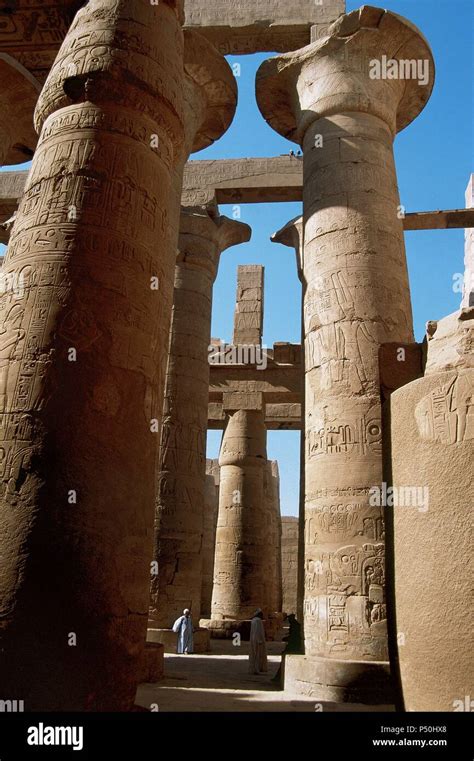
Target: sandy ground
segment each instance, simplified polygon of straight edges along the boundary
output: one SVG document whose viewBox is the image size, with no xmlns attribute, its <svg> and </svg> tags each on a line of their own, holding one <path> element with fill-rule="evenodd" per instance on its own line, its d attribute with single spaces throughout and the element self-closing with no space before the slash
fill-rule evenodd
<svg viewBox="0 0 474 761">
<path fill-rule="evenodd" d="M 279 711 L 283 712 L 346 711 L 394 711 L 392 706 L 372 706 L 353 704 L 317 703 L 314 698 L 290 695 L 284 691 L 276 689 L 276 683 L 271 681 L 280 664 L 280 654 L 284 647 L 281 642 L 268 643 L 268 674 L 251 676 L 248 672 L 248 643 L 244 642 L 238 647 L 233 646 L 231 641 L 211 640 L 211 652 L 203 655 L 165 655 L 165 678 L 156 684 L 141 684 L 138 690 L 136 704 L 152 710 L 166 712 L 212 712 L 216 711 L 251 712 Z"/>
</svg>

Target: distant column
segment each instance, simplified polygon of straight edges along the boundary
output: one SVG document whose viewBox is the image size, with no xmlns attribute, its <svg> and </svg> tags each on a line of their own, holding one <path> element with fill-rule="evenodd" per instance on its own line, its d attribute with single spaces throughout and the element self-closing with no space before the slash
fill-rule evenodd
<svg viewBox="0 0 474 761">
<path fill-rule="evenodd" d="M 168 630 L 184 608 L 189 608 L 196 622 L 200 616 L 202 575 L 202 542 L 206 459 L 205 446 L 208 416 L 209 381 L 210 369 L 208 352 L 211 335 L 212 290 L 221 253 L 229 247 L 250 240 L 251 230 L 247 225 L 217 214 L 215 210 L 199 212 L 182 211 L 178 255 L 176 264 L 173 309 L 159 464 L 154 560 L 157 564 L 157 574 L 152 577 L 150 615 L 150 625 L 155 628 Z"/>
<path fill-rule="evenodd" d="M 241 394 L 224 394 L 224 408 L 229 415 L 219 456 L 220 474 L 219 502 L 212 607 L 212 629 L 229 630 L 237 622 L 250 618 L 257 608 L 262 608 L 266 616 L 268 611 L 268 602 L 265 598 L 265 575 L 267 571 L 265 560 L 265 546 L 267 539 L 267 527 L 264 506 L 264 473 L 266 465 L 266 433 L 262 395 L 257 393 Z"/>
<path fill-rule="evenodd" d="M 220 468 L 217 459 L 207 459 L 206 472 L 203 527 L 202 554 L 202 578 L 201 611 L 203 617 L 210 618 L 211 609 L 214 569 L 216 535 L 219 501 Z"/>
<path fill-rule="evenodd" d="M 267 461 L 264 484 L 265 504 L 267 515 L 267 540 L 265 546 L 265 562 L 267 569 L 265 579 L 268 589 L 265 595 L 270 615 L 281 611 L 282 599 L 281 554 L 281 523 L 279 489 L 279 478 L 278 463 L 274 461 Z"/>
<path fill-rule="evenodd" d="M 282 516 L 281 520 L 282 524 L 282 582 L 283 594 L 282 611 L 288 614 L 297 612 L 297 582 L 298 536 L 298 518 L 291 516 Z"/>
</svg>

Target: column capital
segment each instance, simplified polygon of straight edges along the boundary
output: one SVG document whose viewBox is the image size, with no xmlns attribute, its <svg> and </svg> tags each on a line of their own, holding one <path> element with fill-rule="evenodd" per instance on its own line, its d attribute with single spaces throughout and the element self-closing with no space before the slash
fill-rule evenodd
<svg viewBox="0 0 474 761">
<path fill-rule="evenodd" d="M 250 241 L 252 231 L 249 225 L 218 214 L 218 210 L 212 207 L 206 210 L 182 209 L 180 220 L 180 231 L 178 249 L 177 264 L 208 269 L 214 279 L 217 272 L 220 254 L 229 247 Z"/>
<path fill-rule="evenodd" d="M 257 72 L 256 93 L 259 107 L 266 120 L 279 134 L 302 145 L 305 133 L 312 122 L 323 117 L 346 112 L 363 112 L 380 118 L 387 124 L 393 135 L 409 124 L 421 111 L 429 99 L 434 83 L 434 63 L 430 46 L 419 30 L 407 20 L 392 12 L 369 6 L 365 6 L 341 17 L 330 26 L 325 37 L 299 50 L 269 59 L 262 64 Z"/>
<path fill-rule="evenodd" d="M 238 96 L 236 79 L 231 68 L 225 59 L 209 41 L 198 33 L 184 30 L 184 67 L 186 76 L 184 93 L 185 103 L 185 128 L 187 152 L 192 153 L 208 147 L 225 133 L 231 124 L 235 114 Z M 198 98 L 199 104 L 195 103 Z"/>
<path fill-rule="evenodd" d="M 1 136 L 0 159 L 0 165 L 10 165 L 25 162 L 33 156 L 37 141 L 37 137 L 32 120 L 32 115 L 41 89 L 41 85 L 36 78 L 15 59 L 4 53 L 0 53 L 0 104 L 1 108 L 0 123 Z"/>
<path fill-rule="evenodd" d="M 281 244 L 295 249 L 297 269 L 299 280 L 303 283 L 304 273 L 304 221 L 302 215 L 291 220 L 283 227 L 271 236 L 271 242 Z"/>
</svg>

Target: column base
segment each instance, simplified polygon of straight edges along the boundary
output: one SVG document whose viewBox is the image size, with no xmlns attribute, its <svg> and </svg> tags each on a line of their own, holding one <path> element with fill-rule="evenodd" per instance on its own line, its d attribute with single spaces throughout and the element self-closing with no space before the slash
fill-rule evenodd
<svg viewBox="0 0 474 761">
<path fill-rule="evenodd" d="M 301 655 L 286 655 L 283 660 L 284 689 L 291 694 L 308 696 L 323 701 L 343 703 L 352 702 L 375 705 L 380 704 L 391 705 L 394 701 L 394 691 L 390 673 L 389 662 L 348 661 Z"/>
<path fill-rule="evenodd" d="M 209 630 L 211 638 L 216 639 L 232 639 L 234 634 L 238 633 L 243 641 L 249 641 L 250 635 L 251 619 L 200 619 L 200 626 Z M 283 623 L 283 614 L 274 614 L 276 615 L 263 620 L 265 631 L 265 637 L 267 641 L 274 641 Z"/>
<path fill-rule="evenodd" d="M 163 645 L 165 653 L 176 654 L 177 650 L 177 634 L 170 629 L 166 629 L 148 628 L 147 633 L 147 643 L 159 643 Z M 210 649 L 210 634 L 208 629 L 200 628 L 193 633 L 194 654 L 207 653 Z"/>
<path fill-rule="evenodd" d="M 143 652 L 139 670 L 139 674 L 138 683 L 154 683 L 163 678 L 164 672 L 164 646 L 160 643 L 147 641 Z"/>
</svg>

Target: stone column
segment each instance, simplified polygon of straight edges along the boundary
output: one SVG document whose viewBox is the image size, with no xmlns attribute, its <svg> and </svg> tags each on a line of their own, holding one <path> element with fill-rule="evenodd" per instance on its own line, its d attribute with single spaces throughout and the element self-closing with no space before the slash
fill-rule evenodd
<svg viewBox="0 0 474 761">
<path fill-rule="evenodd" d="M 283 596 L 282 609 L 284 613 L 288 614 L 292 613 L 296 614 L 297 608 L 297 582 L 298 566 L 297 562 L 298 556 L 298 518 L 291 516 L 282 516 L 281 520 L 282 526 L 282 584 Z"/>
<path fill-rule="evenodd" d="M 264 473 L 266 465 L 266 433 L 263 397 L 258 393 L 224 393 L 224 408 L 229 417 L 223 437 L 219 458 L 220 472 L 219 508 L 217 528 L 211 627 L 214 634 L 222 636 L 231 635 L 241 622 L 250 618 L 257 608 L 262 608 L 266 617 L 268 610 L 268 601 L 265 597 L 265 577 L 267 570 L 264 558 L 267 538 L 267 527 L 264 508 Z"/>
<path fill-rule="evenodd" d="M 251 230 L 247 225 L 219 215 L 212 209 L 207 212 L 182 211 L 178 252 L 176 266 L 173 311 L 160 452 L 154 558 L 157 562 L 158 573 L 152 580 L 150 615 L 150 624 L 153 629 L 164 629 L 163 636 L 172 638 L 171 646 L 174 652 L 176 636 L 168 630 L 185 607 L 190 609 L 196 624 L 200 616 L 202 573 L 202 542 L 206 459 L 205 446 L 208 416 L 209 380 L 209 349 L 211 334 L 212 289 L 217 272 L 221 252 L 232 246 L 250 240 Z"/>
<path fill-rule="evenodd" d="M 26 162 L 32 158 L 37 141 L 37 136 L 34 128 L 33 117 L 35 106 L 42 87 L 35 77 L 16 60 L 6 53 L 0 53 L 0 166 L 16 164 Z"/>
<path fill-rule="evenodd" d="M 395 134 L 413 120 L 428 100 L 433 82 L 433 60 L 428 44 L 413 25 L 391 12 L 366 6 L 337 20 L 328 30 L 328 36 L 298 51 L 265 61 L 257 75 L 257 99 L 267 121 L 281 134 L 302 145 L 304 156 L 304 208 L 305 460 L 305 656 L 288 658 L 285 685 L 319 697 L 334 700 L 386 700 L 383 688 L 388 670 L 386 623 L 383 508 L 371 505 L 371 487 L 382 482 L 381 433 L 378 351 L 382 342 L 413 342 L 411 311 L 400 208 L 392 146 Z M 416 79 L 407 79 L 401 59 L 415 62 Z M 390 79 L 384 69 L 390 60 Z"/>
<path fill-rule="evenodd" d="M 210 618 L 212 597 L 216 536 L 219 501 L 219 493 L 220 471 L 217 459 L 208 459 L 206 466 L 205 492 L 203 526 L 202 555 L 202 576 L 201 615 Z"/>
<path fill-rule="evenodd" d="M 466 290 L 459 310 L 437 321 L 427 322 L 425 375 L 394 391 L 384 406 L 387 444 L 384 451 L 385 481 L 393 488 L 394 589 L 396 630 L 394 634 L 404 707 L 406 711 L 473 711 L 473 698 L 474 668 L 472 656 L 472 632 L 468 622 L 473 583 L 472 562 L 472 528 L 474 516 L 474 492 L 472 474 L 474 454 L 474 305 L 468 303 Z M 466 269 L 464 281 L 468 287 L 472 273 L 472 231 L 466 230 Z"/>
<path fill-rule="evenodd" d="M 474 228 L 467 228 L 465 231 L 465 271 L 463 297 L 461 307 L 470 307 L 474 306 Z M 465 195 L 466 203 L 466 208 L 474 208 L 474 174 L 471 174 Z"/>
<path fill-rule="evenodd" d="M 157 439 L 152 429 L 163 394 L 163 373 L 168 345 L 171 296 L 177 244 L 178 192 L 188 139 L 182 90 L 189 88 L 196 65 L 183 69 L 182 1 L 153 5 L 132 0 L 92 0 L 78 13 L 42 91 L 35 115 L 40 138 L 3 267 L 24 277 L 25 287 L 21 301 L 2 300 L 4 328 L 1 381 L 2 469 L 0 611 L 3 685 L 9 697 L 23 699 L 29 710 L 127 710 L 133 702 L 146 634 L 152 549 Z M 201 60 L 196 89 L 214 91 L 211 99 L 220 101 L 224 90 L 211 87 L 207 60 Z M 203 105 L 199 119 L 209 113 Z"/>
<path fill-rule="evenodd" d="M 296 616 L 303 628 L 303 616 L 305 579 L 304 574 L 304 556 L 305 546 L 304 542 L 305 532 L 305 435 L 303 421 L 300 433 L 300 477 L 299 500 L 298 531 L 297 530 L 298 546 L 295 561 L 297 568 L 296 598 L 297 602 L 292 611 Z M 301 317 L 301 339 L 302 367 L 305 367 L 304 342 L 304 308 L 306 288 L 306 282 L 304 272 L 304 230 L 303 217 L 296 217 L 271 236 L 271 241 L 295 249 L 297 274 L 302 286 Z M 305 401 L 304 394 L 301 403 L 301 420 L 305 420 Z M 288 611 L 283 607 L 284 613 Z"/>
<path fill-rule="evenodd" d="M 268 602 L 269 613 L 274 614 L 282 611 L 281 562 L 281 523 L 279 489 L 279 474 L 277 461 L 267 461 L 264 480 L 265 505 L 267 514 L 267 538 L 265 546 L 265 563 L 267 570 L 265 578 L 268 585 L 268 590 L 265 596 Z"/>
</svg>

